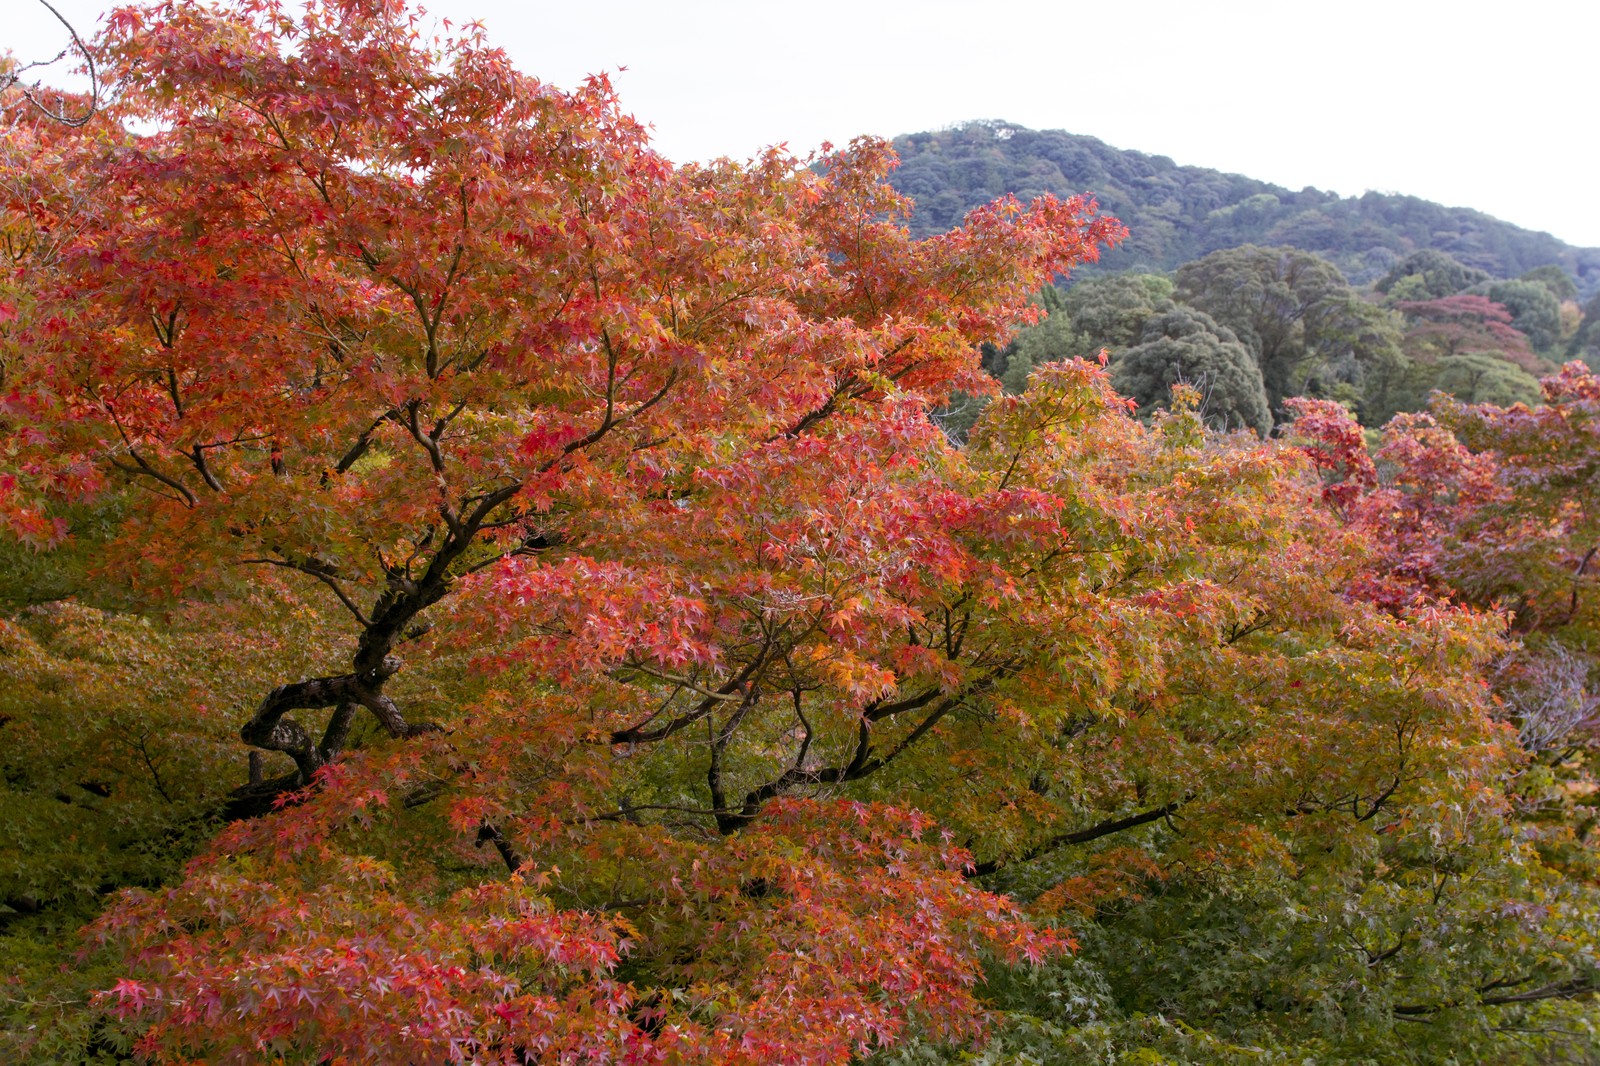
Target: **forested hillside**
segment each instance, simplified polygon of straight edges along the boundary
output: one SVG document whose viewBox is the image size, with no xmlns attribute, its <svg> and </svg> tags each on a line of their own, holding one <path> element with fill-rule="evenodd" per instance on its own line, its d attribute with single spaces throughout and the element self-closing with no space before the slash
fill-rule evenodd
<svg viewBox="0 0 1600 1066">
<path fill-rule="evenodd" d="M 1585 297 L 1600 289 L 1600 249 L 1572 247 L 1548 234 L 1525 230 L 1472 209 L 1443 206 L 1414 197 L 1370 192 L 1353 198 L 1309 188 L 1297 191 L 1206 168 L 1177 165 L 1168 158 L 1115 148 L 1097 139 L 1060 130 L 1036 131 L 1001 122 L 974 122 L 950 129 L 904 135 L 893 142 L 902 162 L 891 182 L 917 200 L 911 227 L 920 236 L 954 227 L 967 210 L 1010 192 L 1025 201 L 1044 192 L 1060 196 L 1092 191 L 1103 209 L 1129 226 L 1130 239 L 1100 260 L 1098 271 L 1166 271 L 1217 250 L 1246 244 L 1291 246 L 1316 253 L 1336 264 L 1356 285 L 1374 281 L 1410 252 L 1433 248 L 1494 277 L 1513 278 L 1541 265 L 1556 264 L 1575 277 Z"/>
</svg>

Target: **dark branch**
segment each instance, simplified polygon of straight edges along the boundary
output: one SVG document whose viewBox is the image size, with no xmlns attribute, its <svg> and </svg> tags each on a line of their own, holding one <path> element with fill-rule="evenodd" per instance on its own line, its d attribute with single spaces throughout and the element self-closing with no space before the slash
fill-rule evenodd
<svg viewBox="0 0 1600 1066">
<path fill-rule="evenodd" d="M 240 730 L 241 739 L 254 747 L 286 753 L 296 762 L 300 785 L 308 784 L 316 771 L 338 752 L 314 746 L 306 729 L 286 713 L 291 710 L 341 707 L 324 740 L 325 744 L 340 737 L 340 731 L 334 728 L 343 713 L 343 705 L 356 704 L 372 708 L 395 736 L 410 735 L 424 727 L 408 727 L 390 702 L 378 693 L 378 688 L 401 667 L 398 659 L 387 658 L 375 669 L 366 672 L 311 679 L 281 686 L 271 691 L 258 707 L 253 717 Z"/>
<path fill-rule="evenodd" d="M 517 874 L 524 865 L 524 860 L 515 850 L 508 839 L 492 824 L 485 822 L 480 827 L 477 835 L 476 844 L 481 847 L 484 843 L 492 843 L 501 857 L 510 874 Z"/>
<path fill-rule="evenodd" d="M 1056 835 L 1016 856 L 977 863 L 968 872 L 968 877 L 980 877 L 994 872 L 1007 865 L 1031 861 L 1059 848 L 1086 843 L 1117 833 L 1164 819 L 1176 812 L 1182 804 L 1178 800 L 1157 808 L 1120 818 L 1104 821 L 1089 827 Z"/>
<path fill-rule="evenodd" d="M 1483 992 L 1497 985 L 1484 986 L 1473 998 L 1437 1004 L 1396 1005 L 1392 1010 L 1395 1015 L 1403 1017 L 1422 1017 L 1465 1005 L 1479 1007 L 1512 1005 L 1547 1001 L 1580 999 L 1600 994 L 1600 985 L 1585 979 L 1574 979 L 1566 982 L 1556 982 L 1522 992 L 1491 995 Z"/>
<path fill-rule="evenodd" d="M 90 80 L 90 100 L 87 110 L 80 116 L 68 115 L 64 109 L 54 110 L 42 103 L 36 94 L 37 86 L 22 89 L 22 94 L 34 108 L 53 120 L 73 128 L 81 128 L 89 123 L 98 110 L 100 86 L 93 56 L 74 27 L 49 0 L 38 0 L 66 28 L 71 38 L 73 47 L 83 56 Z M 28 70 L 49 65 L 65 57 L 70 48 L 63 50 L 50 60 L 27 64 L 16 69 L 8 75 L 0 75 L 0 92 L 20 82 L 22 73 Z"/>
<path fill-rule="evenodd" d="M 652 729 L 647 727 L 654 717 L 625 728 L 613 731 L 608 738 L 611 745 L 649 743 L 664 739 L 701 720 L 717 706 L 735 695 L 766 659 L 764 654 L 756 657 L 739 672 L 703 698 L 692 710 Z"/>
</svg>

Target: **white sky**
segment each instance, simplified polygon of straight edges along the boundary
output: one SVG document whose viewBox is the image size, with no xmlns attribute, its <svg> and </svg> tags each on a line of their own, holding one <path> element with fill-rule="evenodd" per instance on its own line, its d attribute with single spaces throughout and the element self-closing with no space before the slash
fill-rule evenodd
<svg viewBox="0 0 1600 1066">
<path fill-rule="evenodd" d="M 1115 145 L 1294 187 L 1310 185 L 1351 195 L 1375 188 L 1473 208 L 1579 245 L 1600 246 L 1600 142 L 1593 137 L 1593 110 L 1600 97 L 1600 1 L 1532 0 L 1491 5 L 1475 0 L 1264 0 L 1159 0 L 1086 3 L 827 0 L 780 4 L 755 0 L 561 0 L 435 0 L 425 5 L 432 18 L 479 19 L 525 71 L 567 86 L 591 71 L 611 71 L 626 108 L 655 127 L 657 146 L 675 160 L 750 155 L 769 143 L 786 142 L 797 152 L 864 133 L 892 136 L 984 117 L 1093 135 Z M 66 38 L 37 0 L 0 0 L 0 47 L 30 60 L 55 54 Z M 109 6 L 101 0 L 53 0 L 83 31 Z"/>
</svg>

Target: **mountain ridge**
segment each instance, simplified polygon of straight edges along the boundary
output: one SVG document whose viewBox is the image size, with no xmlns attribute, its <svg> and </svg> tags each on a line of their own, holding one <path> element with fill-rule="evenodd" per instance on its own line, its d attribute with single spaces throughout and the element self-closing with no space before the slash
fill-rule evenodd
<svg viewBox="0 0 1600 1066">
<path fill-rule="evenodd" d="M 1408 253 L 1430 247 L 1499 278 L 1514 278 L 1538 266 L 1555 264 L 1572 276 L 1584 298 L 1600 291 L 1600 249 L 1571 245 L 1545 232 L 1526 229 L 1472 208 L 1449 207 L 1411 195 L 1371 191 L 1347 198 L 1309 186 L 1298 191 L 1239 174 L 1175 163 L 1171 158 L 1112 146 L 1097 138 L 1058 130 L 1036 130 L 999 120 L 980 120 L 893 138 L 902 163 L 890 180 L 917 201 L 909 226 L 918 237 L 952 228 L 970 208 L 1011 192 L 1024 200 L 1046 192 L 1062 196 L 1092 191 L 1103 210 L 1129 226 L 1130 238 L 1083 274 L 1144 270 L 1166 271 L 1220 249 L 1246 244 L 1285 245 L 1311 251 L 1335 263 L 1355 285 L 1373 282 Z"/>
</svg>

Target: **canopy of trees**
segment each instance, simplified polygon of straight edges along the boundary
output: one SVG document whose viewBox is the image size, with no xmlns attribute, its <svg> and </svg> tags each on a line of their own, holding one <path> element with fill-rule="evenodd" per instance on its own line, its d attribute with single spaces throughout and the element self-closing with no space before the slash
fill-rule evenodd
<svg viewBox="0 0 1600 1066">
<path fill-rule="evenodd" d="M 1373 285 L 1377 292 L 1397 300 L 1417 301 L 1443 298 L 1463 291 L 1472 286 L 1489 280 L 1489 275 L 1484 271 L 1465 266 L 1446 253 L 1432 249 L 1423 249 L 1406 256 Z"/>
<path fill-rule="evenodd" d="M 1584 307 L 1581 318 L 1581 322 L 1570 341 L 1569 354 L 1584 361 L 1593 368 L 1600 368 L 1600 294 L 1596 294 Z"/>
<path fill-rule="evenodd" d="M 1330 370 L 1346 359 L 1356 366 L 1385 358 L 1394 340 L 1362 327 L 1368 324 L 1354 293 L 1334 266 L 1314 255 L 1285 248 L 1244 247 L 1217 252 L 1178 269 L 1176 297 L 1206 312 L 1234 331 L 1249 346 L 1260 369 L 1269 402 L 1279 410 L 1287 397 L 1303 393 L 1312 374 Z"/>
<path fill-rule="evenodd" d="M 866 139 L 824 157 L 672 167 L 599 79 L 566 93 L 521 74 L 473 28 L 435 40 L 391 0 L 253 1 L 119 10 L 92 47 L 112 89 L 82 129 L 1 95 L 0 456 L 0 1060 L 24 1062 L 541 1063 L 1591 1063 L 1600 954 L 1595 824 L 1599 378 L 1576 361 L 1544 377 L 1536 408 L 1439 396 L 1388 423 L 1375 457 L 1345 406 L 1295 389 L 1367 389 L 1367 375 L 1507 352 L 1381 349 L 1444 319 L 1354 290 L 1327 264 L 1286 249 L 1240 249 L 1178 275 L 1106 277 L 1063 293 L 1050 284 L 1127 236 L 1087 199 L 997 200 L 937 237 L 914 238 L 887 144 Z M 1484 296 L 1450 293 L 1492 338 L 1513 313 Z M 933 417 L 963 396 L 979 398 L 958 444 Z"/>
<path fill-rule="evenodd" d="M 1202 313 L 1183 308 L 1149 317 L 1138 343 L 1120 354 L 1111 377 L 1115 389 L 1146 408 L 1165 405 L 1174 385 L 1188 385 L 1196 389 L 1201 399 L 1200 411 L 1209 423 L 1229 428 L 1248 428 L 1266 436 L 1272 425 L 1271 413 L 1259 366 L 1249 350 L 1226 329 Z"/>
<path fill-rule="evenodd" d="M 1291 248 L 1262 248 L 1246 245 L 1184 264 L 1174 275 L 1128 274 L 1102 276 L 1043 291 L 1037 300 L 1046 320 L 1023 329 L 1008 347 L 989 350 L 983 363 L 1008 392 L 1021 392 L 1033 367 L 1052 360 L 1093 357 L 1105 349 L 1117 386 L 1148 411 L 1166 406 L 1166 389 L 1175 382 L 1195 383 L 1206 395 L 1199 414 L 1211 426 L 1249 426 L 1262 431 L 1287 417 L 1287 399 L 1298 396 L 1336 399 L 1354 409 L 1368 426 L 1378 427 L 1396 413 L 1422 410 L 1436 390 L 1470 402 L 1537 404 L 1540 377 L 1556 371 L 1561 360 L 1591 351 L 1596 308 L 1555 299 L 1573 290 L 1565 274 L 1489 283 L 1440 252 L 1419 253 L 1398 269 L 1409 270 L 1364 289 L 1353 288 L 1325 259 Z M 1269 397 L 1270 420 L 1257 419 L 1253 402 L 1243 398 L 1256 387 L 1242 378 L 1219 392 L 1204 383 L 1225 378 L 1221 363 L 1244 367 L 1238 357 L 1208 343 L 1204 353 L 1172 342 L 1140 350 L 1137 372 L 1121 364 L 1131 350 L 1164 335 L 1173 341 L 1203 329 L 1224 342 L 1240 341 Z M 960 440 L 978 404 L 964 403 L 940 415 L 944 425 Z M 1487 295 L 1491 290 L 1516 306 L 1517 310 Z M 1407 293 L 1443 293 L 1412 301 Z"/>
</svg>

